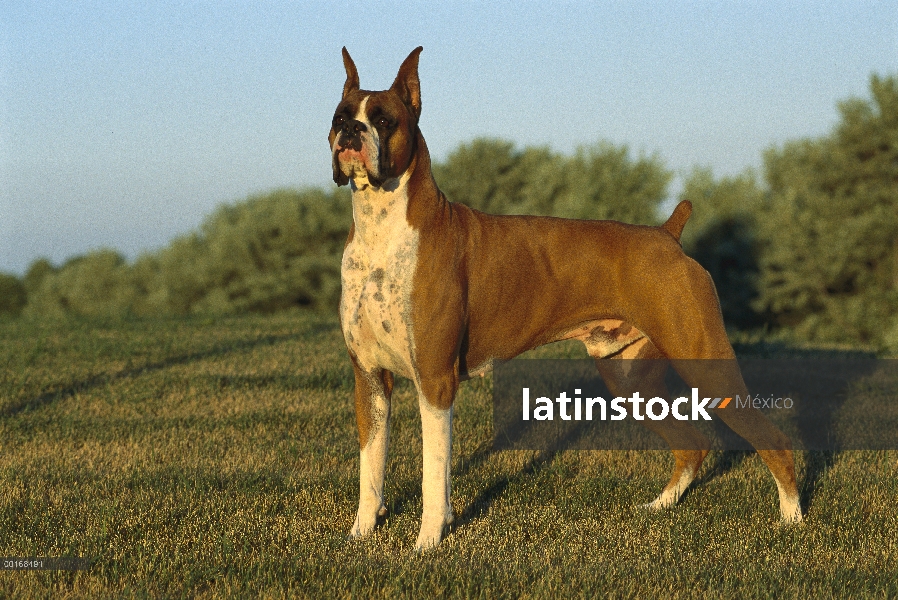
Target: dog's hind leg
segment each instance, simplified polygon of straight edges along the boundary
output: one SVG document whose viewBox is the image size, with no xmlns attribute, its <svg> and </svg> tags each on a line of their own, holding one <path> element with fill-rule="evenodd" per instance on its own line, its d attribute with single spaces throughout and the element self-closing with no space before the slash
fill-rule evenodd
<svg viewBox="0 0 898 600">
<path fill-rule="evenodd" d="M 663 379 L 669 363 L 647 338 L 643 338 L 609 359 L 596 358 L 596 366 L 609 389 L 615 396 L 628 397 L 638 391 L 646 400 L 654 397 L 671 398 Z M 710 444 L 706 437 L 688 422 L 678 421 L 669 416 L 661 421 L 646 419 L 641 424 L 664 439 L 671 449 L 675 462 L 670 479 L 656 499 L 642 506 L 654 510 L 663 509 L 674 505 L 692 482 L 709 450 Z"/>
<path fill-rule="evenodd" d="M 784 434 L 757 409 L 751 406 L 740 407 L 737 402 L 730 402 L 726 408 L 714 411 L 731 429 L 754 447 L 771 472 L 777 486 L 782 520 L 788 523 L 802 521 L 802 515 L 790 439 Z M 688 384 L 700 390 L 702 396 L 733 397 L 747 397 L 748 393 L 737 363 L 733 358 L 729 360 L 673 361 L 673 366 Z"/>
<path fill-rule="evenodd" d="M 681 287 L 681 294 L 693 301 L 676 303 L 673 308 L 677 313 L 673 319 L 655 323 L 654 343 L 671 361 L 673 367 L 688 385 L 699 390 L 703 397 L 748 397 L 748 391 L 724 326 L 714 285 L 710 275 L 695 262 L 690 261 L 684 266 L 690 275 Z M 784 522 L 791 523 L 801 520 L 801 507 L 799 503 L 791 441 L 755 407 L 740 407 L 737 402 L 731 402 L 727 408 L 713 411 L 733 430 L 753 446 L 772 474 L 779 492 L 780 510 Z M 698 310 L 701 306 L 714 308 L 714 310 Z M 682 327 L 683 322 L 694 326 Z"/>
<path fill-rule="evenodd" d="M 664 305 L 666 316 L 662 319 L 657 318 L 656 311 L 641 315 L 645 330 L 661 353 L 670 359 L 673 367 L 690 387 L 698 389 L 702 397 L 746 397 L 748 393 L 733 350 L 726 333 L 714 285 L 710 275 L 697 263 L 690 259 L 680 264 L 677 269 L 671 268 L 652 282 L 663 288 L 678 289 L 679 301 Z M 752 407 L 739 407 L 737 402 L 731 402 L 726 408 L 713 411 L 732 429 L 755 448 L 770 470 L 778 487 L 781 515 L 784 522 L 796 522 L 802 519 L 790 440 L 758 410 Z"/>
<path fill-rule="evenodd" d="M 368 534 L 374 529 L 378 517 L 386 514 L 383 493 L 389 433 L 390 403 L 393 385 L 393 374 L 388 371 L 366 372 L 354 363 L 355 377 L 355 407 L 359 437 L 360 451 L 359 504 L 356 518 L 349 534 L 350 539 Z"/>
</svg>

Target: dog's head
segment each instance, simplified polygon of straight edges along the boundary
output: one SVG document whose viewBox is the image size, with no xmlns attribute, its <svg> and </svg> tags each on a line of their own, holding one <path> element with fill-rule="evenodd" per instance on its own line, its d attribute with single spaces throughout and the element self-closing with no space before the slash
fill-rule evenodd
<svg viewBox="0 0 898 600">
<path fill-rule="evenodd" d="M 390 90 L 374 92 L 359 89 L 359 77 L 354 63 L 344 46 L 342 53 L 347 76 L 341 101 L 335 111 L 329 136 L 333 166 L 333 180 L 339 185 L 346 185 L 352 178 L 360 188 L 365 183 L 379 188 L 388 180 L 399 177 L 406 171 L 414 154 L 418 121 L 421 109 L 421 100 L 418 73 L 418 57 L 423 47 L 414 49 L 402 64 Z"/>
</svg>

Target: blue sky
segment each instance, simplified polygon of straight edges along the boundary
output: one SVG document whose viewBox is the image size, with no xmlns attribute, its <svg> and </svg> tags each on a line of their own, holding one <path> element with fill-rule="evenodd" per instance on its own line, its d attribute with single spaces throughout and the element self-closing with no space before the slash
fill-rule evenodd
<svg viewBox="0 0 898 600">
<path fill-rule="evenodd" d="M 503 137 L 522 145 L 540 144 L 565 153 L 601 140 L 628 145 L 634 153 L 658 154 L 675 172 L 685 174 L 695 165 L 710 166 L 718 176 L 760 167 L 763 150 L 791 139 L 825 134 L 838 121 L 837 102 L 851 96 L 867 97 L 870 74 L 898 74 L 898 2 L 527 2 L 357 3 L 309 2 L 34 3 L 5 0 L 0 6 L 0 271 L 21 273 L 40 255 L 56 261 L 100 247 L 112 247 L 132 258 L 196 227 L 215 206 L 278 187 L 332 186 L 326 134 L 345 77 L 339 51 L 345 44 L 358 65 L 363 89 L 388 88 L 402 59 L 417 45 L 425 46 L 420 61 L 423 107 L 421 127 L 436 160 L 477 136 Z"/>
</svg>

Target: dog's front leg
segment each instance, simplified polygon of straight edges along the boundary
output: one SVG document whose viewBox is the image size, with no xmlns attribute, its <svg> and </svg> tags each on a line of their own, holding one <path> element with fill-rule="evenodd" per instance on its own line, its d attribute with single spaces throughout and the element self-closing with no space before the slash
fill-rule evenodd
<svg viewBox="0 0 898 600">
<path fill-rule="evenodd" d="M 378 517 L 387 513 L 383 498 L 384 480 L 389 434 L 390 402 L 393 384 L 393 375 L 388 371 L 369 373 L 355 366 L 355 406 L 359 437 L 360 449 L 359 504 L 356 518 L 349 534 L 350 539 L 369 534 L 374 528 Z"/>
<path fill-rule="evenodd" d="M 416 552 L 435 547 L 441 540 L 445 528 L 453 519 L 450 498 L 451 435 L 452 431 L 452 405 L 457 387 L 457 379 L 451 377 L 449 381 L 437 382 L 422 382 L 419 386 L 419 404 L 421 415 L 423 451 L 423 478 L 422 482 L 423 510 L 421 526 L 415 546 Z"/>
</svg>

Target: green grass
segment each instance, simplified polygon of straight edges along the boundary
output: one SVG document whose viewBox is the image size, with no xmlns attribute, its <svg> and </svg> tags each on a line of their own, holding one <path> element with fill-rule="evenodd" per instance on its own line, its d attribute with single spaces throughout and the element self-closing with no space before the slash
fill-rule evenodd
<svg viewBox="0 0 898 600">
<path fill-rule="evenodd" d="M 437 550 L 420 556 L 411 554 L 421 510 L 419 419 L 412 386 L 400 380 L 395 395 L 386 491 L 389 516 L 368 540 L 345 541 L 356 509 L 358 456 L 349 362 L 335 321 L 296 313 L 209 320 L 39 323 L 13 320 L 0 323 L 0 556 L 84 556 L 95 560 L 90 570 L 75 572 L 0 572 L 0 597 L 353 597 L 538 597 L 610 595 L 624 597 L 898 596 L 898 452 L 800 453 L 797 458 L 807 514 L 805 523 L 789 528 L 779 525 L 775 485 L 756 454 L 711 453 L 696 483 L 676 508 L 652 515 L 634 507 L 653 498 L 667 480 L 672 461 L 668 452 L 490 452 L 490 378 L 463 383 L 456 405 L 452 500 L 458 523 Z M 541 356 L 579 352 L 569 347 L 549 347 Z"/>
</svg>

